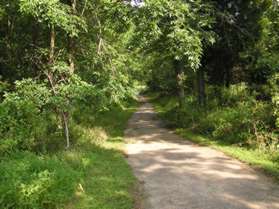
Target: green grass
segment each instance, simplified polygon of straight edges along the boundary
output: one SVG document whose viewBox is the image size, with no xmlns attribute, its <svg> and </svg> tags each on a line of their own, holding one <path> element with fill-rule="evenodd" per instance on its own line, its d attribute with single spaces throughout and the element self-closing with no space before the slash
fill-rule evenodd
<svg viewBox="0 0 279 209">
<path fill-rule="evenodd" d="M 175 98 L 159 97 L 155 94 L 151 94 L 151 100 L 154 105 L 156 110 L 161 118 L 172 125 L 170 126 L 175 129 L 177 134 L 181 135 L 185 139 L 192 141 L 203 146 L 208 146 L 221 151 L 226 154 L 250 165 L 265 172 L 267 174 L 273 177 L 279 181 L 279 156 L 278 152 L 271 153 L 269 152 L 253 148 L 239 146 L 227 143 L 221 140 L 217 140 L 209 136 L 196 133 L 188 129 L 184 128 L 176 128 L 168 112 L 175 106 L 177 102 Z"/>
<path fill-rule="evenodd" d="M 109 149 L 95 148 L 94 151 L 83 149 L 83 153 L 79 152 L 71 153 L 69 157 L 74 159 L 74 161 L 82 162 L 84 169 L 84 176 L 76 191 L 73 200 L 64 208 L 73 208 L 107 209 L 131 209 L 133 206 L 133 198 L 131 194 L 135 180 L 129 167 L 118 149 Z"/>
<path fill-rule="evenodd" d="M 84 209 L 88 208 L 93 209 L 129 209 L 133 208 L 133 191 L 135 184 L 135 178 L 122 153 L 123 144 L 123 135 L 127 122 L 131 115 L 135 110 L 137 105 L 134 102 L 128 105 L 131 107 L 123 109 L 116 107 L 109 111 L 103 113 L 94 120 L 95 122 L 93 128 L 100 127 L 96 130 L 106 135 L 106 139 L 99 144 L 99 148 L 92 150 L 85 148 L 89 154 L 88 158 L 82 158 L 89 166 L 86 176 L 83 180 L 83 189 L 76 194 L 76 199 L 70 204 L 71 208 L 79 208 Z"/>
<path fill-rule="evenodd" d="M 108 111 L 102 112 L 96 116 L 90 109 L 86 110 L 78 111 L 74 117 L 76 122 L 71 123 L 74 131 L 72 138 L 76 141 L 70 150 L 63 150 L 51 152 L 51 154 L 36 154 L 29 152 L 18 152 L 0 159 L 0 208 L 7 209 L 13 208 L 22 209 L 59 209 L 65 208 L 82 209 L 132 209 L 134 203 L 133 196 L 136 180 L 122 153 L 124 130 L 128 120 L 138 105 L 136 102 L 129 102 L 126 108 L 115 107 Z"/>
<path fill-rule="evenodd" d="M 209 146 L 213 148 L 221 151 L 230 156 L 240 160 L 264 171 L 279 180 L 279 163 L 276 158 L 276 155 L 262 151 L 258 149 L 251 149 L 243 147 L 239 147 L 235 145 L 229 145 L 213 139 L 208 138 L 208 137 L 197 134 L 194 133 L 188 130 L 182 129 L 176 129 L 176 132 L 180 135 L 186 139 L 205 146 Z"/>
</svg>

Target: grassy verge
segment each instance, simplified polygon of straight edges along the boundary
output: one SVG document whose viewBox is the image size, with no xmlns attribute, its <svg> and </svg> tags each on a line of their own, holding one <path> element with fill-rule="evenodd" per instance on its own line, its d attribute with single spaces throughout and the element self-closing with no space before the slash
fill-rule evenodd
<svg viewBox="0 0 279 209">
<path fill-rule="evenodd" d="M 123 145 L 123 133 L 127 122 L 137 105 L 136 102 L 130 102 L 126 108 L 115 107 L 108 111 L 102 113 L 97 116 L 89 110 L 76 113 L 76 119 L 72 126 L 75 131 L 73 138 L 75 141 L 75 146 L 69 150 L 62 150 L 44 154 L 36 154 L 29 152 L 18 152 L 4 158 L 0 159 L 0 168 L 1 172 L 0 181 L 0 208 L 6 209 L 10 208 L 25 209 L 60 208 L 87 209 L 132 209 L 134 203 L 132 192 L 135 185 L 135 179 L 130 168 L 125 160 L 121 150 Z"/>
<path fill-rule="evenodd" d="M 254 167 L 263 171 L 267 174 L 276 178 L 279 182 L 279 158 L 278 153 L 271 153 L 257 149 L 246 147 L 242 147 L 232 144 L 225 143 L 221 140 L 217 140 L 209 136 L 196 133 L 191 130 L 184 128 L 177 128 L 173 122 L 169 112 L 178 102 L 173 98 L 161 97 L 160 98 L 155 94 L 150 95 L 152 103 L 154 104 L 156 110 L 161 118 L 171 125 L 172 128 L 175 128 L 176 132 L 184 138 L 191 141 L 201 145 L 208 146 L 221 151 L 230 156 L 240 160 Z"/>
</svg>

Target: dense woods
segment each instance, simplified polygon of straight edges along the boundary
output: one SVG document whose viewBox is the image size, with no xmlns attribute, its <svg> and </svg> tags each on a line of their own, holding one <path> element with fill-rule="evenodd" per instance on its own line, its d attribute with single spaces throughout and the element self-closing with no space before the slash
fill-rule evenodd
<svg viewBox="0 0 279 209">
<path fill-rule="evenodd" d="M 189 51 L 182 57 L 174 54 L 179 57 L 169 57 L 169 52 L 164 56 L 160 50 L 158 52 L 161 59 L 158 66 L 158 59 L 154 60 L 156 70 L 151 64 L 152 74 L 148 82 L 151 88 L 166 95 L 178 95 L 182 100 L 181 104 L 170 110 L 169 115 L 175 125 L 189 128 L 200 133 L 205 133 L 233 144 L 238 143 L 245 145 L 267 149 L 278 150 L 278 74 L 276 54 L 276 27 L 278 11 L 276 3 L 269 1 L 248 1 L 244 3 L 228 1 L 213 1 L 209 5 L 214 6 L 214 10 L 203 3 L 197 5 L 203 6 L 201 12 L 207 21 L 197 18 L 205 28 L 190 28 L 199 34 L 193 39 L 188 35 L 186 39 L 195 47 L 183 49 L 183 53 Z M 182 34 L 186 34 L 190 27 L 186 27 Z M 161 33 L 169 38 L 169 34 Z M 181 48 L 181 43 L 176 46 Z M 196 22 L 193 26 L 199 26 Z M 185 45 L 189 47 L 190 43 Z"/>
<path fill-rule="evenodd" d="M 261 150 L 273 156 L 272 160 L 278 162 L 279 133 L 279 10 L 277 1 L 263 0 L 232 1 L 228 0 L 177 0 L 173 1 L 163 0 L 129 1 L 99 0 L 0 0 L 0 170 L 6 170 L 0 178 L 0 208 L 65 208 L 77 190 L 81 190 L 89 169 L 85 161 L 91 159 L 108 160 L 112 165 L 115 159 L 121 165 L 110 172 L 117 172 L 117 169 L 124 169 L 127 175 L 132 175 L 121 156 L 115 157 L 107 151 L 106 139 L 121 136 L 130 112 L 126 107 L 134 107 L 134 100 L 144 85 L 148 92 L 157 92 L 165 105 L 170 105 L 166 115 L 172 126 L 185 128 L 194 132 L 207 135 L 228 144 Z M 128 197 L 130 203 L 104 207 L 124 209 L 131 208 L 131 197 Z M 123 188 L 127 193 L 133 181 L 131 176 L 120 175 L 129 182 Z M 98 127 L 105 131 L 108 137 L 102 137 Z M 95 158 L 92 153 L 102 153 Z M 107 158 L 101 158 L 106 151 Z M 105 196 L 114 195 L 113 191 Z M 100 204 L 106 204 L 103 198 Z M 91 207 L 101 209 L 99 205 Z"/>
</svg>

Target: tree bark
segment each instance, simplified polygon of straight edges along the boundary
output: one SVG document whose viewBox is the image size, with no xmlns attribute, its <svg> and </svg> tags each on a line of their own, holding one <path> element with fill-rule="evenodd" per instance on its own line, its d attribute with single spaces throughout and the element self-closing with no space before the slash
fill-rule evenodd
<svg viewBox="0 0 279 209">
<path fill-rule="evenodd" d="M 13 20 L 12 18 L 8 13 L 7 20 L 7 28 L 6 37 L 7 45 L 6 43 L 7 48 L 7 52 L 8 62 L 13 62 L 12 59 L 14 59 L 13 52 L 12 42 L 13 26 L 14 28 L 13 24 Z"/>
<path fill-rule="evenodd" d="M 50 37 L 50 45 L 49 60 L 49 64 L 53 64 L 54 63 L 54 59 L 55 45 L 55 41 L 56 37 L 55 30 L 54 26 L 51 26 Z"/>
<path fill-rule="evenodd" d="M 53 65 L 54 61 L 55 45 L 55 39 L 56 37 L 55 30 L 54 26 L 51 26 L 50 33 L 50 44 L 49 55 L 49 59 L 48 63 L 49 65 L 49 69 Z M 53 73 L 51 69 L 50 69 L 47 71 L 47 76 L 53 92 L 53 94 L 56 94 L 54 78 L 53 77 Z"/>
<path fill-rule="evenodd" d="M 184 66 L 182 61 L 175 60 L 174 65 L 176 73 L 176 78 L 178 91 L 179 101 L 179 106 L 182 108 L 184 104 L 185 95 L 184 86 L 184 76 L 185 78 L 184 70 Z"/>
<path fill-rule="evenodd" d="M 70 146 L 69 130 L 68 123 L 68 113 L 66 112 L 62 112 L 62 116 L 64 131 L 64 133 L 66 141 L 66 148 L 67 150 Z"/>
<path fill-rule="evenodd" d="M 61 115 L 62 124 L 66 141 L 66 148 L 67 150 L 70 146 L 69 132 L 68 123 L 68 115 L 66 112 L 62 111 L 59 113 L 58 109 L 56 113 Z M 56 37 L 55 30 L 54 26 L 51 26 L 50 37 L 50 42 L 49 61 L 49 67 L 51 68 L 54 63 L 55 47 L 55 41 Z M 53 73 L 51 69 L 49 69 L 47 73 L 47 76 L 52 89 L 54 95 L 56 95 L 57 94 L 55 86 L 56 84 Z"/>
<path fill-rule="evenodd" d="M 75 70 L 74 54 L 74 41 L 72 37 L 69 37 L 68 44 L 69 52 L 68 56 L 69 68 L 70 74 L 73 74 Z"/>
<path fill-rule="evenodd" d="M 75 70 L 74 54 L 75 46 L 75 42 L 74 37 L 68 36 L 68 51 L 69 55 L 68 53 L 69 68 L 70 74 L 73 74 Z M 75 15 L 76 15 L 77 11 L 76 8 L 77 4 L 76 0 L 70 0 L 70 2 L 72 9 L 72 14 Z"/>
</svg>

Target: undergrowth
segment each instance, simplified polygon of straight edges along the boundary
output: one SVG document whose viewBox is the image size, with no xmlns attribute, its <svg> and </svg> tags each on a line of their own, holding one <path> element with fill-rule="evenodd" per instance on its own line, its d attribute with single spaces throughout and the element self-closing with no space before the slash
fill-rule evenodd
<svg viewBox="0 0 279 209">
<path fill-rule="evenodd" d="M 65 150 L 51 146 L 37 153 L 30 151 L 18 151 L 1 157 L 0 162 L 0 208 L 7 209 L 17 208 L 18 209 L 41 209 L 45 208 L 50 209 L 72 208 L 109 209 L 131 209 L 133 206 L 133 198 L 130 191 L 134 188 L 135 179 L 128 165 L 125 160 L 121 150 L 123 143 L 123 132 L 127 122 L 136 106 L 136 101 L 129 101 L 125 107 L 116 106 L 110 109 L 97 114 L 89 109 L 80 109 L 75 112 L 71 126 L 73 133 L 72 138 L 75 144 L 70 150 Z"/>
<path fill-rule="evenodd" d="M 188 96 L 182 111 L 178 106 L 178 98 L 167 96 L 163 97 L 156 93 L 150 95 L 151 100 L 160 116 L 167 124 L 171 128 L 175 129 L 177 133 L 187 139 L 202 145 L 210 146 L 216 149 L 220 150 L 229 155 L 263 170 L 268 174 L 272 175 L 279 180 L 279 162 L 278 139 L 278 134 L 275 128 L 272 132 L 272 119 L 268 107 L 263 103 L 254 104 L 249 102 L 241 102 L 238 104 L 218 106 L 217 108 L 211 103 L 207 109 L 198 107 Z"/>
</svg>

